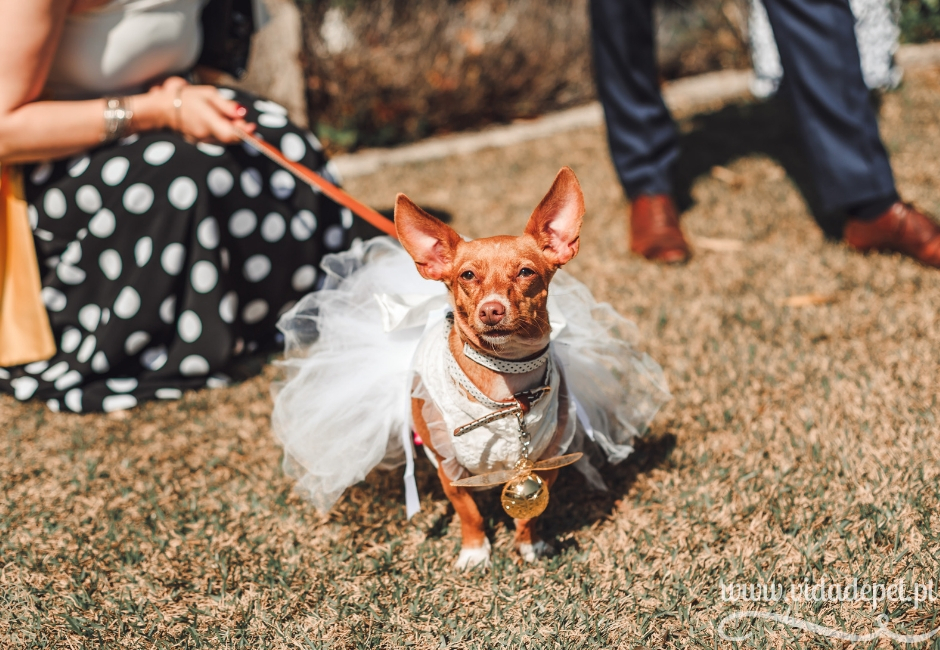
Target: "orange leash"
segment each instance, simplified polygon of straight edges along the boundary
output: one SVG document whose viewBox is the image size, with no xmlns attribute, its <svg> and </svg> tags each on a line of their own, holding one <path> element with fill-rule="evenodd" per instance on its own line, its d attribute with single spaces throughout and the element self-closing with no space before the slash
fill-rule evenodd
<svg viewBox="0 0 940 650">
<path fill-rule="evenodd" d="M 317 189 L 337 203 L 344 206 L 373 226 L 397 240 L 397 234 L 394 222 L 368 206 L 360 202 L 339 188 L 308 168 L 286 158 L 282 152 L 272 145 L 255 136 L 239 130 L 238 135 L 242 140 L 303 181 Z"/>
</svg>

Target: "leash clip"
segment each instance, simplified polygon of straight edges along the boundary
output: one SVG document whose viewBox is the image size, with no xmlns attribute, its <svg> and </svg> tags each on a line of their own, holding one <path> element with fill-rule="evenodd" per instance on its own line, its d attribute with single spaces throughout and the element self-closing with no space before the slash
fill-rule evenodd
<svg viewBox="0 0 940 650">
<path fill-rule="evenodd" d="M 454 437 L 459 437 L 469 432 L 503 418 L 515 415 L 519 426 L 520 432 L 525 433 L 525 416 L 542 397 L 552 389 L 549 385 L 537 388 L 518 393 L 514 396 L 515 402 L 459 427 L 453 433 Z"/>
<path fill-rule="evenodd" d="M 523 405 L 516 403 L 495 411 L 455 429 L 453 433 L 454 437 L 459 437 L 471 431 L 503 418 L 514 415 L 521 421 L 524 416 Z"/>
</svg>

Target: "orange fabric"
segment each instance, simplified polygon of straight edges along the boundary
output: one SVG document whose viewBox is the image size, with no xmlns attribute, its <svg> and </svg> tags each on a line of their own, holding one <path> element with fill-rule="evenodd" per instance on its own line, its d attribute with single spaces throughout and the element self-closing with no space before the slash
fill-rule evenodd
<svg viewBox="0 0 940 650">
<path fill-rule="evenodd" d="M 56 349 L 47 312 L 41 297 L 41 283 L 38 264 L 23 191 L 22 179 L 19 168 L 5 165 L 0 168 L 0 367 L 23 364 L 50 358 L 55 354 Z"/>
</svg>

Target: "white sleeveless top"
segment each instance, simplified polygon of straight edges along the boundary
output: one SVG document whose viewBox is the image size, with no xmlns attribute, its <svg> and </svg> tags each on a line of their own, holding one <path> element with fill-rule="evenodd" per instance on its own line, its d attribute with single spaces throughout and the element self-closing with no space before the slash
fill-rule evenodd
<svg viewBox="0 0 940 650">
<path fill-rule="evenodd" d="M 75 99 L 142 91 L 148 81 L 175 73 L 185 72 L 195 64 L 202 47 L 201 11 L 206 0 L 111 0 L 102 6 L 67 17 L 62 36 L 45 87 L 46 93 L 57 99 Z"/>
</svg>

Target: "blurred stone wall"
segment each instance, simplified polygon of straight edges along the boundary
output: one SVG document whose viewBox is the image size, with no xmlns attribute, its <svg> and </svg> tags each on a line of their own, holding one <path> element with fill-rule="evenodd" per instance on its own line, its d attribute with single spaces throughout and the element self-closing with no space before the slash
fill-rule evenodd
<svg viewBox="0 0 940 650">
<path fill-rule="evenodd" d="M 587 38 L 586 0 L 480 0 L 461 2 L 446 0 L 358 0 L 350 2 L 302 2 L 309 110 L 319 135 L 336 147 L 379 146 L 529 116 L 583 102 L 593 94 Z"/>
<path fill-rule="evenodd" d="M 348 150 L 363 146 L 383 146 L 438 134 L 534 116 L 587 102 L 595 97 L 591 66 L 588 0 L 299 0 L 304 34 L 304 67 L 310 124 L 331 149 Z M 657 5 L 659 52 L 664 77 L 673 78 L 722 68 L 747 67 L 744 0 L 683 0 L 683 5 L 663 1 Z"/>
<path fill-rule="evenodd" d="M 294 122 L 311 126 L 332 152 L 402 143 L 433 135 L 523 119 L 594 100 L 587 0 L 264 0 L 273 20 L 255 38 L 248 76 L 238 85 L 286 105 Z M 660 68 L 663 79 L 672 79 L 725 69 L 750 68 L 747 46 L 747 0 L 654 0 Z M 899 0 L 903 42 L 918 42 L 940 37 L 940 0 Z"/>
<path fill-rule="evenodd" d="M 269 23 L 254 36 L 246 76 L 235 85 L 281 104 L 288 109 L 291 119 L 302 126 L 308 126 L 308 118 L 305 88 L 304 72 L 301 60 L 302 48 L 301 40 L 302 36 L 300 13 L 296 3 L 291 0 L 264 0 L 270 19 Z"/>
<path fill-rule="evenodd" d="M 595 96 L 591 65 L 588 0 L 265 0 L 273 20 L 256 36 L 248 73 L 241 86 L 286 105 L 295 121 L 310 125 L 331 151 L 346 151 L 365 146 L 386 146 L 440 134 L 527 118 L 592 101 Z M 659 57 L 663 78 L 670 79 L 720 69 L 747 67 L 745 0 L 661 0 L 656 6 Z"/>
</svg>

